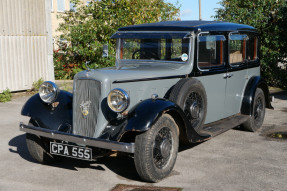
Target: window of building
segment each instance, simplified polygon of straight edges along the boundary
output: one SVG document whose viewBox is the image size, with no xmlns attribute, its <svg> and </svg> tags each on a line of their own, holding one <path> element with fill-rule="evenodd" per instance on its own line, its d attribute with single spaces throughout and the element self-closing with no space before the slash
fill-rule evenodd
<svg viewBox="0 0 287 191">
<path fill-rule="evenodd" d="M 58 12 L 64 12 L 65 10 L 65 0 L 57 0 L 57 8 Z"/>
<path fill-rule="evenodd" d="M 246 56 L 246 45 L 248 40 L 248 36 L 244 34 L 230 34 L 229 39 L 230 39 L 229 44 L 229 61 L 230 65 L 236 66 L 237 65 L 245 62 Z"/>
<path fill-rule="evenodd" d="M 223 66 L 224 64 L 224 50 L 226 39 L 223 35 L 218 35 L 200 34 L 198 37 L 198 66 L 200 69 L 207 70 L 214 68 Z"/>
<path fill-rule="evenodd" d="M 70 2 L 70 11 L 76 12 L 76 7 L 75 3 Z"/>
</svg>

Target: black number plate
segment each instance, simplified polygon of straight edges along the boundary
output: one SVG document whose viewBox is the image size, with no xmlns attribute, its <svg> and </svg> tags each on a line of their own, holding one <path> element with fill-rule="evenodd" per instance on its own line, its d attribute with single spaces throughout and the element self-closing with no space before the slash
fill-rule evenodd
<svg viewBox="0 0 287 191">
<path fill-rule="evenodd" d="M 90 148 L 65 144 L 53 142 L 50 142 L 50 153 L 55 155 L 59 155 L 74 158 L 84 160 L 92 160 L 92 149 Z"/>
</svg>

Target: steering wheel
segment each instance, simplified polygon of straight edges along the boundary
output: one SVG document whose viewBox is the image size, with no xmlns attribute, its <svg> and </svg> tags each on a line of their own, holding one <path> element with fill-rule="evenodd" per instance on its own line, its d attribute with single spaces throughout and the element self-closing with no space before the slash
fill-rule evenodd
<svg viewBox="0 0 287 191">
<path fill-rule="evenodd" d="M 147 55 L 151 58 L 149 59 L 156 60 L 160 60 L 160 59 L 156 53 L 151 50 L 147 49 L 145 49 L 144 51 L 143 49 L 143 54 L 144 52 L 146 56 Z M 139 58 L 136 58 L 136 54 L 140 51 L 142 50 L 140 49 L 136 50 L 135 50 L 132 55 L 132 59 L 137 59 Z"/>
</svg>

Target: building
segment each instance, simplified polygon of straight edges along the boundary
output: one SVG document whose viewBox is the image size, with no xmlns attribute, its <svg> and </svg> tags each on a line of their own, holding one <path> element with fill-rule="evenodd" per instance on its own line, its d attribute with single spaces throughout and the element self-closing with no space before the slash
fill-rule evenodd
<svg viewBox="0 0 287 191">
<path fill-rule="evenodd" d="M 56 17 L 61 14 L 62 14 L 66 11 L 68 11 L 72 9 L 74 9 L 74 4 L 69 1 L 71 0 L 51 0 L 51 19 L 52 29 L 53 45 L 54 49 L 57 49 L 57 46 L 55 42 L 57 38 L 61 33 L 57 31 L 57 29 L 62 21 Z M 82 3 L 87 5 L 88 3 L 89 5 L 90 0 L 81 0 Z"/>
<path fill-rule="evenodd" d="M 51 15 L 51 0 L 0 0 L 0 93 L 8 88 L 11 91 L 17 91 L 30 89 L 33 83 L 41 78 L 45 80 L 54 81 L 53 53 L 52 40 Z"/>
</svg>

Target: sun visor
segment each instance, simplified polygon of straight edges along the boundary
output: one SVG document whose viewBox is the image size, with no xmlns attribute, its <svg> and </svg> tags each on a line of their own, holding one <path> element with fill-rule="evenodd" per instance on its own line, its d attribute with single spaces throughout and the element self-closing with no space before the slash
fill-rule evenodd
<svg viewBox="0 0 287 191">
<path fill-rule="evenodd" d="M 128 31 L 130 32 L 117 32 L 110 37 L 114 39 L 120 38 L 127 39 L 181 39 L 189 37 L 192 34 L 189 32 L 162 32 L 164 33 L 156 32 L 132 32 Z"/>
</svg>

